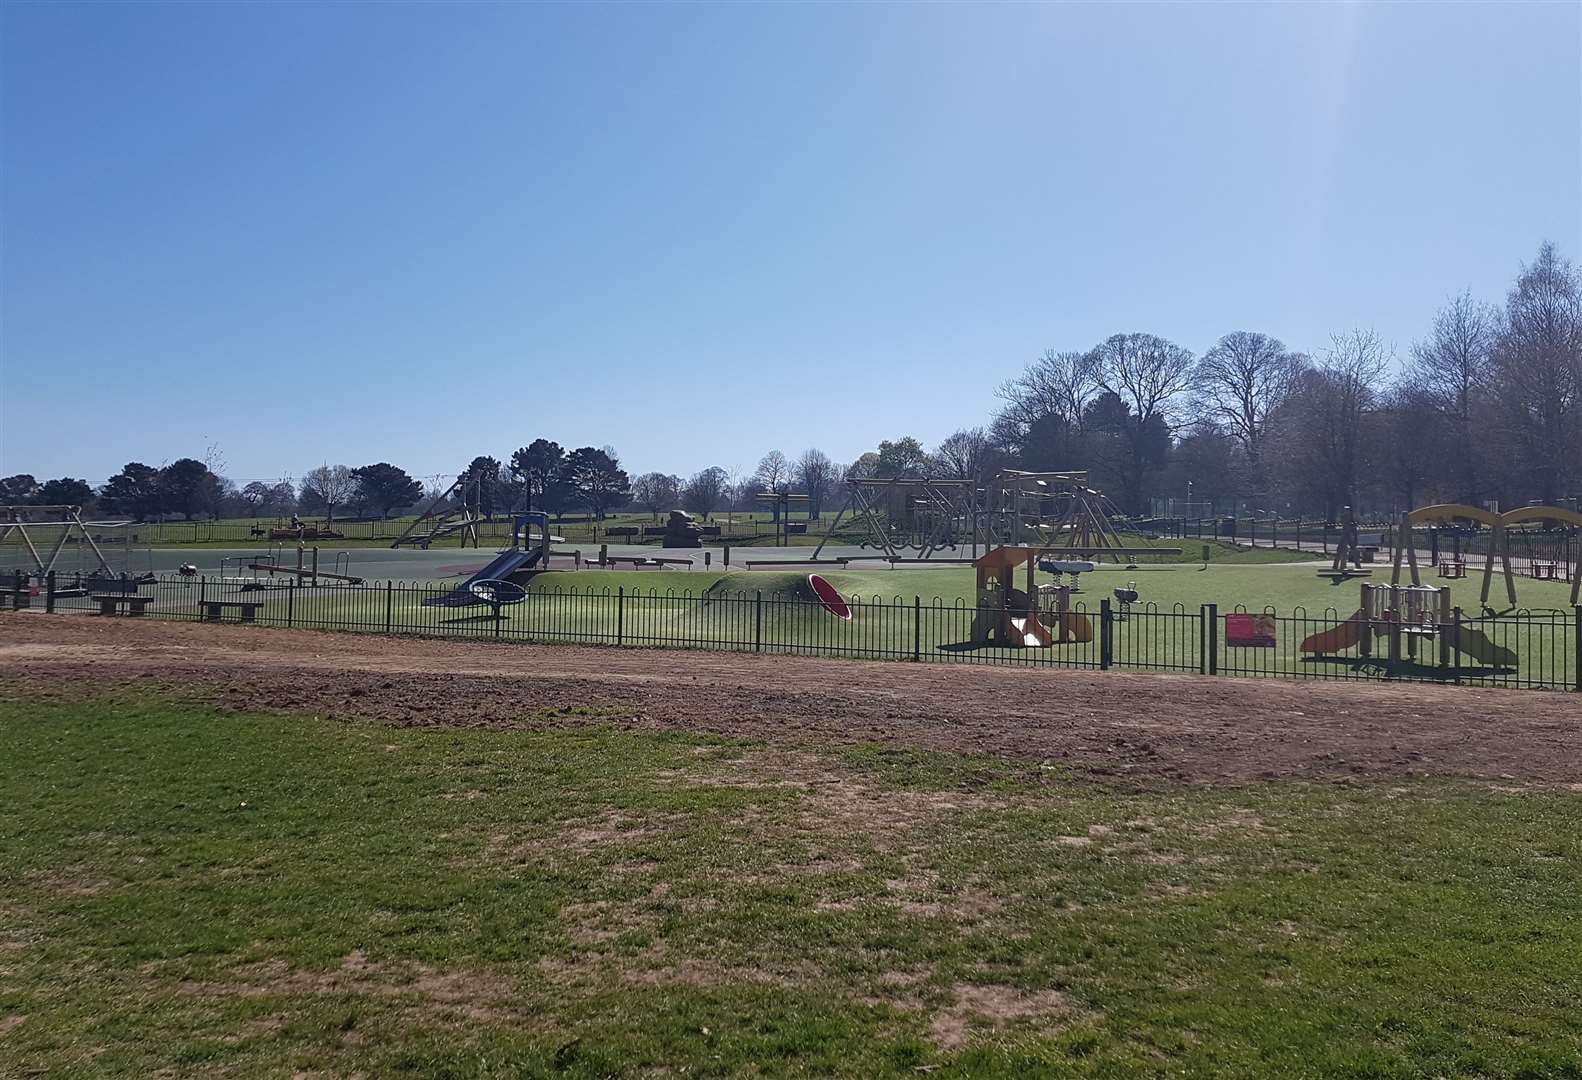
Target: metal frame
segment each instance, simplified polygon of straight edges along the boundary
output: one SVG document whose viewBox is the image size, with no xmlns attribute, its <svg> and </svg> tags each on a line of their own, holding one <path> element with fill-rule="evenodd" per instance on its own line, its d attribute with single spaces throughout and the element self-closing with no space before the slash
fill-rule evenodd
<svg viewBox="0 0 1582 1080">
<path fill-rule="evenodd" d="M 38 576 L 43 577 L 53 570 L 57 559 L 75 529 L 98 560 L 101 572 L 107 576 L 115 576 L 102 551 L 87 530 L 80 517 L 81 507 L 69 505 L 0 505 L 0 544 L 14 532 L 18 533 L 36 565 Z M 41 555 L 28 534 L 28 528 L 60 528 L 61 532 L 47 558 Z M 40 521 L 28 521 L 29 517 L 36 514 L 58 514 L 58 520 Z"/>
</svg>

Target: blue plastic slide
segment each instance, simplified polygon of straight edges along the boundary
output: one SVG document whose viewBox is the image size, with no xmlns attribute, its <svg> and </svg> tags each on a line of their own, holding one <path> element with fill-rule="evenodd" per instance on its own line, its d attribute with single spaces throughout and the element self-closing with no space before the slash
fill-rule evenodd
<svg viewBox="0 0 1582 1080">
<path fill-rule="evenodd" d="M 485 580 L 503 579 L 523 568 L 527 568 L 536 564 L 542 552 L 513 549 L 502 552 L 492 561 L 473 575 L 451 592 L 441 596 L 428 598 L 422 602 L 426 606 L 464 607 L 486 602 L 472 593 L 471 587 L 474 583 Z"/>
</svg>

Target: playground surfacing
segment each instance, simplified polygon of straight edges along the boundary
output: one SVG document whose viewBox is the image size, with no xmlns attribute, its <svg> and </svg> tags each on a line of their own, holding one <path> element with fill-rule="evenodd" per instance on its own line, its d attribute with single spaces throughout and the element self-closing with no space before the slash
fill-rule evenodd
<svg viewBox="0 0 1582 1080">
<path fill-rule="evenodd" d="M 172 688 L 236 709 L 298 709 L 329 718 L 367 718 L 403 726 L 534 730 L 546 716 L 621 715 L 620 724 L 641 731 L 682 731 L 789 743 L 874 744 L 952 752 L 988 753 L 1069 767 L 1112 780 L 1197 782 L 1447 775 L 1582 784 L 1582 738 L 1575 696 L 1413 684 L 1323 683 L 1070 670 L 1029 671 L 709 653 L 407 640 L 361 635 L 19 614 L 0 616 L 0 663 L 10 674 L 55 694 L 74 696 L 81 686 L 119 684 Z"/>
</svg>

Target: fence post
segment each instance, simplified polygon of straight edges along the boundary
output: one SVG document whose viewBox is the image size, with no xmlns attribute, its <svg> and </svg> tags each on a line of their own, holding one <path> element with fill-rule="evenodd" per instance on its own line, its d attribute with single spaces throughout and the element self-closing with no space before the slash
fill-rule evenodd
<svg viewBox="0 0 1582 1080">
<path fill-rule="evenodd" d="M 762 641 L 762 590 L 755 590 L 755 629 L 754 652 L 760 652 Z"/>
<path fill-rule="evenodd" d="M 391 634 L 393 625 L 393 580 L 387 578 L 386 588 L 385 634 Z"/>
<path fill-rule="evenodd" d="M 624 585 L 618 587 L 617 628 L 616 645 L 620 646 L 624 644 Z"/>
<path fill-rule="evenodd" d="M 293 582 L 288 584 L 288 600 L 287 627 L 292 628 L 294 621 L 294 603 L 297 584 Z"/>
<path fill-rule="evenodd" d="M 56 573 L 53 569 L 46 573 L 45 584 L 45 613 L 50 614 L 55 613 Z"/>
<path fill-rule="evenodd" d="M 1205 676 L 1208 672 L 1207 649 L 1210 632 L 1210 623 L 1206 604 L 1200 604 L 1199 653 L 1199 673 Z"/>
<path fill-rule="evenodd" d="M 921 602 L 920 595 L 914 594 L 914 628 L 912 661 L 919 662 L 921 658 Z"/>
<path fill-rule="evenodd" d="M 1112 620 L 1111 602 L 1109 598 L 1102 598 L 1100 608 L 1100 668 L 1106 670 L 1111 667 L 1113 659 Z"/>
<path fill-rule="evenodd" d="M 1573 661 L 1574 688 L 1578 693 L 1582 693 L 1582 605 L 1578 605 L 1574 610 L 1573 642 L 1575 655 Z"/>
<path fill-rule="evenodd" d="M 1217 604 L 1211 602 L 1207 607 L 1209 623 L 1208 648 L 1208 675 L 1218 675 L 1218 643 L 1219 627 L 1217 611 Z"/>
<path fill-rule="evenodd" d="M 204 607 L 206 596 L 206 575 L 200 578 L 200 584 L 198 600 L 198 606 L 200 621 L 204 613 Z"/>
</svg>

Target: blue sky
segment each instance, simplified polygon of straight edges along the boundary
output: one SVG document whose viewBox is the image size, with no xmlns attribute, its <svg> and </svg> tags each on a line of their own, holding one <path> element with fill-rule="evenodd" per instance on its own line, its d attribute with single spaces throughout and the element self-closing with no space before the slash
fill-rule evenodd
<svg viewBox="0 0 1582 1080">
<path fill-rule="evenodd" d="M 295 476 L 318 463 L 388 460 L 427 475 L 546 436 L 568 446 L 613 444 L 633 471 L 752 465 L 765 450 L 819 446 L 841 461 L 901 433 L 933 442 L 994 412 L 994 387 L 1046 348 L 1086 348 L 1114 331 L 1153 331 L 1199 352 L 1230 329 L 1260 329 L 1313 352 L 1336 330 L 1373 325 L 1403 353 L 1447 294 L 1466 288 L 1497 301 L 1544 238 L 1582 254 L 1582 4 L 789 5 L 8 4 L 1 15 L 0 471 L 104 478 L 132 458 L 156 464 L 219 444 L 234 478 Z"/>
</svg>

